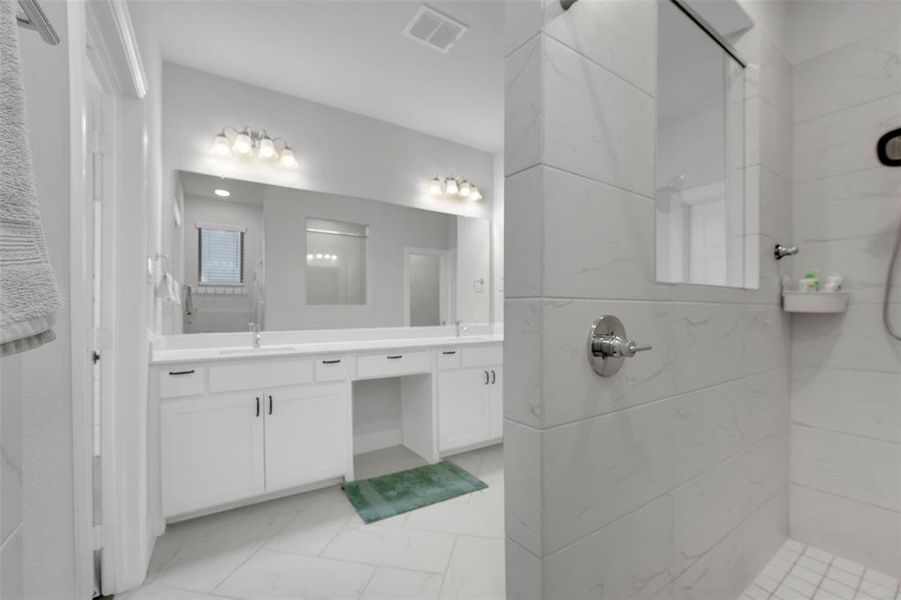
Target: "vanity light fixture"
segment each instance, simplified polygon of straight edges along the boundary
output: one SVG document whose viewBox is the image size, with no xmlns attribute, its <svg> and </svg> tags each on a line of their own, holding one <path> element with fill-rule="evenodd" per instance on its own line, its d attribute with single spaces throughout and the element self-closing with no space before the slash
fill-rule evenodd
<svg viewBox="0 0 901 600">
<path fill-rule="evenodd" d="M 255 154 L 259 158 L 266 161 L 276 160 L 280 166 L 289 169 L 297 168 L 299 164 L 293 150 L 284 138 L 277 137 L 273 138 L 264 130 L 252 130 L 246 127 L 242 131 L 230 126 L 224 128 L 214 139 L 211 149 L 213 155 L 223 158 L 233 155 L 248 157 Z M 232 141 L 227 134 L 228 129 L 233 131 L 235 135 Z M 283 147 L 280 151 L 275 143 L 281 139 Z"/>
<path fill-rule="evenodd" d="M 217 188 L 213 190 L 213 192 L 216 196 L 225 198 L 230 197 L 231 193 L 227 189 Z"/>
<path fill-rule="evenodd" d="M 430 194 L 437 197 L 444 195 L 458 196 L 461 198 L 473 201 L 480 201 L 483 197 L 477 186 L 473 185 L 470 181 L 464 178 L 459 180 L 455 177 L 444 178 L 437 174 L 429 183 L 428 190 Z"/>
</svg>

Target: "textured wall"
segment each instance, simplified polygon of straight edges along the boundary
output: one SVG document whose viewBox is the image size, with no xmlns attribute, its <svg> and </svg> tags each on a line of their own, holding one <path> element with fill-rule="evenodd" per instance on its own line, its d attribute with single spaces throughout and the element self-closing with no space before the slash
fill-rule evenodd
<svg viewBox="0 0 901 600">
<path fill-rule="evenodd" d="M 792 315 L 791 429 L 791 531 L 795 538 L 901 577 L 901 342 L 891 341 L 881 324 L 881 306 L 886 270 L 901 214 L 901 170 L 878 165 L 874 146 L 879 136 L 901 124 L 901 5 L 883 2 L 881 20 L 868 11 L 849 10 L 853 3 L 843 2 L 817 15 L 827 31 L 857 31 L 859 38 L 820 53 L 794 66 L 794 240 L 802 249 L 795 261 L 795 280 L 808 269 L 819 269 L 823 276 L 834 270 L 843 274 L 851 297 L 847 313 L 839 315 Z M 901 327 L 901 285 L 895 283 L 892 312 L 896 327 Z M 802 34 L 810 19 L 795 23 Z"/>
<path fill-rule="evenodd" d="M 741 40 L 742 50 L 761 67 L 748 73 L 747 196 L 761 200 L 747 215 L 753 247 L 760 252 L 760 288 L 751 290 L 656 284 L 654 273 L 654 179 L 657 4 L 652 1 L 581 0 L 562 16 L 557 2 L 511 2 L 507 4 L 506 137 L 505 364 L 522 374 L 505 383 L 507 594 L 512 598 L 736 597 L 788 534 L 788 320 L 780 310 L 779 273 L 770 248 L 791 233 L 791 77 L 788 63 L 765 34 L 755 28 Z M 591 371 L 585 357 L 585 335 L 592 320 L 605 312 L 621 316 L 632 338 L 654 344 L 654 350 L 631 359 L 617 376 L 603 380 Z"/>
</svg>

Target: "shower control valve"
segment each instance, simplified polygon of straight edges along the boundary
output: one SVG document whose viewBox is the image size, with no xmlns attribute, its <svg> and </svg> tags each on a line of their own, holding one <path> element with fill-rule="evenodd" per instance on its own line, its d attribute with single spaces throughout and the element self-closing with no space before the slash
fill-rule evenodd
<svg viewBox="0 0 901 600">
<path fill-rule="evenodd" d="M 604 315 L 594 321 L 589 331 L 587 348 L 589 362 L 597 374 L 606 377 L 611 376 L 618 372 L 622 365 L 625 358 L 633 357 L 637 352 L 651 350 L 653 346 L 641 344 L 628 339 L 623 324 L 617 317 L 610 315 Z"/>
</svg>

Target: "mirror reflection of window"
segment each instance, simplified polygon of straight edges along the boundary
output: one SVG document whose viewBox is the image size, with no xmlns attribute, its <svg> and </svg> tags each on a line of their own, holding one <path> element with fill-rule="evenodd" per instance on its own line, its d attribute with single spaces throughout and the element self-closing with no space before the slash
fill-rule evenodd
<svg viewBox="0 0 901 600">
<path fill-rule="evenodd" d="M 366 243 L 369 235 L 368 226 L 338 221 L 319 219 L 306 219 L 306 263 L 305 272 L 306 304 L 311 305 L 360 305 L 366 303 Z"/>
<path fill-rule="evenodd" d="M 204 285 L 241 285 L 244 281 L 244 231 L 237 229 L 219 228 L 202 226 L 198 226 L 199 246 L 199 284 Z"/>
<path fill-rule="evenodd" d="M 745 286 L 744 170 L 744 68 L 672 2 L 660 2 L 659 6 L 658 51 L 658 98 L 656 196 L 657 280 L 664 282 L 740 287 Z"/>
</svg>

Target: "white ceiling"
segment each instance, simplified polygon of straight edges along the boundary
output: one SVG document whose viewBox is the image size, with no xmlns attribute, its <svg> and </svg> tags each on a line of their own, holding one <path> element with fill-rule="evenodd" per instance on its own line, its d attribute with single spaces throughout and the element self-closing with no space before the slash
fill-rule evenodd
<svg viewBox="0 0 901 600">
<path fill-rule="evenodd" d="M 446 55 L 403 36 L 403 30 L 421 2 L 408 0 L 154 0 L 142 2 L 135 18 L 154 19 L 164 59 L 237 80 L 333 106 L 492 152 L 502 149 L 504 124 L 503 3 L 498 0 L 453 0 L 429 1 L 428 5 L 470 26 L 468 31 Z"/>
</svg>

